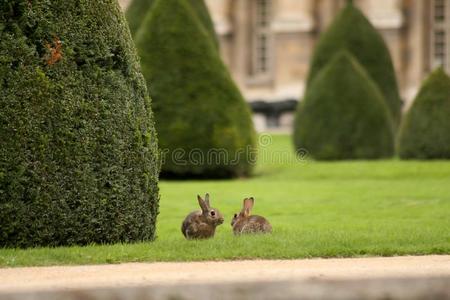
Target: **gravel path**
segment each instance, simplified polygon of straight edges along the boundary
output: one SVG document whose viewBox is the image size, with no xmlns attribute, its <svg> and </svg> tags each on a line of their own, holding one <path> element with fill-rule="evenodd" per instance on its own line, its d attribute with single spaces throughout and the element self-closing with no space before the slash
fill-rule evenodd
<svg viewBox="0 0 450 300">
<path fill-rule="evenodd" d="M 339 259 L 281 260 L 263 260 L 219 262 L 165 263 L 131 263 L 116 265 L 75 266 L 41 267 L 0 269 L 0 292 L 61 290 L 85 288 L 124 287 L 201 283 L 236 282 L 270 281 L 316 279 L 352 279 L 429 277 L 450 276 L 450 254 L 441 256 L 417 256 Z"/>
</svg>

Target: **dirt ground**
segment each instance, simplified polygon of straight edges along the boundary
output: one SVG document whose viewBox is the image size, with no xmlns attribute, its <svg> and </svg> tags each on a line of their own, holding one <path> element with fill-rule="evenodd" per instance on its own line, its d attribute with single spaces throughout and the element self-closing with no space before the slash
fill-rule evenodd
<svg viewBox="0 0 450 300">
<path fill-rule="evenodd" d="M 219 283 L 295 280 L 316 279 L 353 279 L 429 277 L 450 276 L 450 254 L 440 256 L 417 256 L 339 259 L 280 260 L 263 261 L 263 260 L 219 262 L 167 263 L 131 263 L 116 265 L 75 266 L 41 267 L 0 269 L 0 292 L 66 290 L 84 288 L 127 287 L 158 285 L 191 284 L 202 283 Z"/>
</svg>

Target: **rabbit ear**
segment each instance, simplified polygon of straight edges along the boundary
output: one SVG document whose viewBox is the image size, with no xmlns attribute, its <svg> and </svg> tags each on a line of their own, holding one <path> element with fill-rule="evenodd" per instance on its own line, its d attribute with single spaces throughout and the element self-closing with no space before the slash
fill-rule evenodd
<svg viewBox="0 0 450 300">
<path fill-rule="evenodd" d="M 205 196 L 205 201 L 209 209 L 210 205 L 209 198 L 209 194 L 208 192 Z"/>
<path fill-rule="evenodd" d="M 208 210 L 208 206 L 206 202 L 198 195 L 197 197 L 199 205 L 201 208 L 203 212 L 207 212 Z"/>
<path fill-rule="evenodd" d="M 254 198 L 245 198 L 244 201 L 244 205 L 243 209 L 244 213 L 245 216 L 249 216 L 252 208 L 253 208 L 254 202 Z"/>
</svg>

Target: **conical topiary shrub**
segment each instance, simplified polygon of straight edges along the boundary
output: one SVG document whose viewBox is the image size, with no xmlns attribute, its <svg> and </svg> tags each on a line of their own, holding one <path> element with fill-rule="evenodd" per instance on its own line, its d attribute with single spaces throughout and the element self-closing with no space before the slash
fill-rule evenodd
<svg viewBox="0 0 450 300">
<path fill-rule="evenodd" d="M 335 57 L 316 77 L 311 84 L 303 101 L 299 106 L 296 118 L 294 135 L 296 148 L 300 150 L 306 150 L 313 158 L 321 160 L 358 159 L 372 159 L 392 156 L 394 150 L 393 125 L 388 110 L 382 98 L 380 91 L 361 66 L 348 52 L 340 52 Z"/>
<path fill-rule="evenodd" d="M 158 210 L 158 187 L 159 157 L 150 100 L 124 17 L 116 0 L 88 1 L 45 1 L 15 0 L 0 3 L 0 106 L 0 247 L 58 246 L 64 245 L 152 240 L 155 236 L 155 223 Z"/>
<path fill-rule="evenodd" d="M 398 124 L 401 116 L 401 102 L 393 65 L 389 51 L 382 37 L 370 23 L 360 10 L 350 3 L 338 14 L 338 15 L 327 30 L 321 36 L 315 50 L 308 79 L 308 87 L 320 71 L 331 59 L 339 51 L 344 49 L 350 52 L 365 69 L 378 86 L 382 93 L 393 118 L 395 124 Z"/>
<path fill-rule="evenodd" d="M 187 2 L 176 0 L 157 0 L 141 29 L 137 41 L 137 45 L 145 78 L 151 88 L 151 93 L 161 149 L 166 152 L 163 167 L 164 174 L 179 176 L 194 176 L 221 177 L 245 175 L 249 173 L 251 168 L 251 152 L 255 135 L 249 109 L 230 76 L 206 31 Z"/>
<path fill-rule="evenodd" d="M 401 158 L 408 159 L 450 159 L 450 78 L 442 68 L 438 68 L 425 80 L 411 108 L 406 115 L 400 131 L 399 144 L 399 153 Z"/>
<path fill-rule="evenodd" d="M 133 0 L 125 13 L 133 36 L 135 36 L 144 20 L 145 16 L 148 15 L 148 12 L 151 8 L 155 0 Z M 196 13 L 203 25 L 210 35 L 217 47 L 219 43 L 215 30 L 214 25 L 207 6 L 203 0 L 180 0 L 189 2 L 192 7 Z"/>
<path fill-rule="evenodd" d="M 134 38 L 141 25 L 144 19 L 148 12 L 151 8 L 155 0 L 133 0 L 127 8 L 125 13 L 127 21 L 129 25 L 130 30 Z"/>
</svg>

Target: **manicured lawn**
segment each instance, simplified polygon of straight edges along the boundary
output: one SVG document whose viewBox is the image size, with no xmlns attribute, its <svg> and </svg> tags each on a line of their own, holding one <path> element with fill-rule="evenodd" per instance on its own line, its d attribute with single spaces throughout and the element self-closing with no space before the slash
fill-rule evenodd
<svg viewBox="0 0 450 300">
<path fill-rule="evenodd" d="M 450 161 L 417 162 L 389 161 L 328 162 L 296 161 L 291 150 L 291 142 L 289 136 L 274 136 L 271 145 L 261 148 L 255 177 L 249 179 L 214 181 L 165 181 L 161 183 L 161 211 L 158 223 L 158 238 L 156 242 L 127 245 L 96 246 L 48 249 L 13 250 L 9 249 L 0 250 L 0 266 L 26 266 L 72 264 L 89 264 L 135 262 L 243 259 L 288 259 L 314 257 L 382 256 L 416 254 L 450 254 Z M 196 194 L 211 193 L 212 206 L 221 209 L 227 221 L 219 227 L 215 239 L 206 241 L 185 241 L 180 231 L 180 225 L 187 212 L 197 209 Z M 256 200 L 254 213 L 266 216 L 275 228 L 271 236 L 233 237 L 230 224 L 232 213 L 239 210 L 244 196 L 254 196 Z"/>
</svg>

